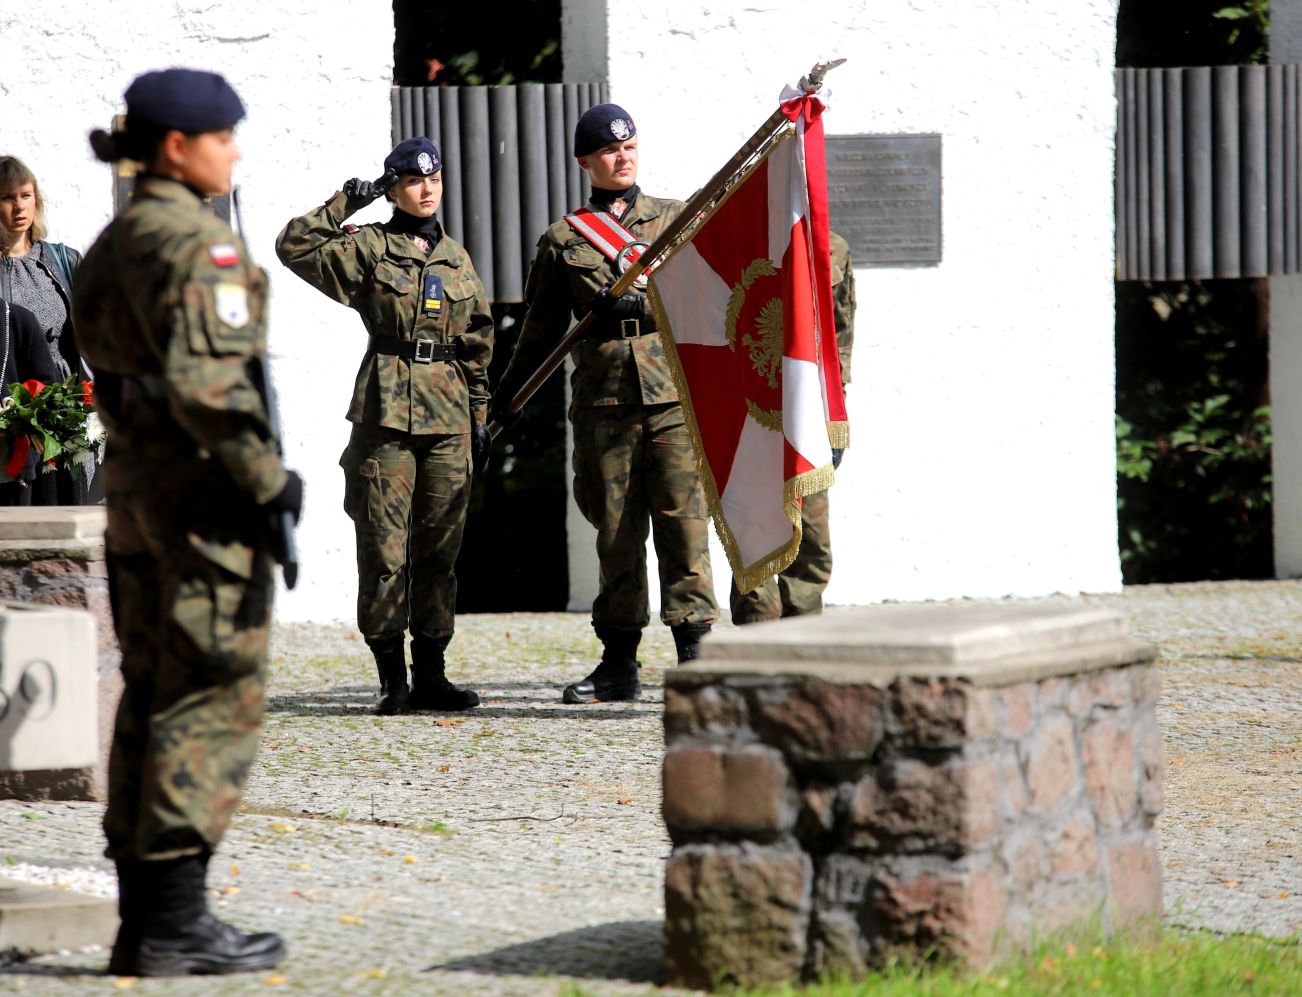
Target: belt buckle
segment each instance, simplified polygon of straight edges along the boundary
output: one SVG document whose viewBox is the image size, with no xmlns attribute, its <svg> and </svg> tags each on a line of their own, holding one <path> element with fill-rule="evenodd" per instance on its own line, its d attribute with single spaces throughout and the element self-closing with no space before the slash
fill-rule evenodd
<svg viewBox="0 0 1302 997">
<path fill-rule="evenodd" d="M 620 320 L 620 335 L 622 339 L 633 338 L 641 335 L 640 324 L 640 320 L 633 318 L 629 318 Z"/>
<path fill-rule="evenodd" d="M 415 348 L 414 361 L 418 363 L 427 364 L 431 363 L 434 358 L 434 347 L 436 344 L 431 340 L 418 338 L 414 340 Z"/>
</svg>

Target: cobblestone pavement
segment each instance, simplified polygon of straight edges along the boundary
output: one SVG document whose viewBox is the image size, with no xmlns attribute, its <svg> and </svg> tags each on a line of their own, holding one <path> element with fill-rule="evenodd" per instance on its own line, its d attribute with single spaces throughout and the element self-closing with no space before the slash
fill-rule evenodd
<svg viewBox="0 0 1302 997">
<path fill-rule="evenodd" d="M 276 972 L 237 977 L 133 982 L 131 993 L 199 995 L 268 993 L 561 995 L 647 993 L 659 976 L 662 865 L 669 846 L 659 818 L 662 678 L 674 655 L 667 629 L 656 626 L 643 641 L 643 702 L 579 708 L 560 704 L 559 688 L 589 671 L 599 649 L 584 615 L 463 616 L 449 655 L 451 676 L 480 690 L 485 705 L 465 717 L 433 714 L 380 719 L 369 714 L 375 680 L 366 648 L 346 626 L 283 626 L 274 631 L 267 730 L 242 811 L 213 864 L 214 902 L 222 916 L 247 929 L 277 929 L 287 937 L 292 957 Z M 1293 937 L 1302 927 L 1302 582 L 1136 587 L 1120 595 L 1085 598 L 1127 611 L 1134 634 L 1161 645 L 1164 691 L 1158 713 L 1168 752 L 1167 806 L 1159 825 L 1168 918 L 1175 924 Z M 82 891 L 113 895 L 111 865 L 101 857 L 98 804 L 0 803 L 0 876 L 67 883 Z M 92 950 L 46 957 L 0 972 L 0 993 L 88 995 L 120 992 L 125 982 L 100 976 L 106 953 Z"/>
</svg>

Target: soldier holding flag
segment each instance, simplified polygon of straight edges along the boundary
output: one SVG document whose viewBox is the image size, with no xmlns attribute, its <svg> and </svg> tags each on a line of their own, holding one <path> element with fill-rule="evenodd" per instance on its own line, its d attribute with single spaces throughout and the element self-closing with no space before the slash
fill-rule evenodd
<svg viewBox="0 0 1302 997">
<path fill-rule="evenodd" d="M 574 492 L 580 511 L 596 529 L 601 586 L 593 607 L 593 626 L 604 647 L 600 663 L 587 677 L 564 688 L 566 703 L 635 700 L 640 694 L 637 649 L 650 618 L 645 543 L 650 531 L 659 563 L 662 621 L 671 627 L 680 662 L 696 658 L 700 641 L 718 615 L 708 552 L 708 515 L 689 432 L 642 282 L 616 298 L 605 291 L 631 262 L 631 255 L 655 240 L 683 210 L 683 202 L 652 197 L 638 187 L 638 139 L 632 115 L 616 104 L 601 104 L 587 110 L 575 125 L 574 152 L 593 187 L 590 204 L 551 225 L 540 239 L 525 290 L 528 309 L 514 355 L 494 397 L 491 416 L 498 424 L 508 425 L 512 399 L 550 350 L 562 340 L 573 319 L 594 312 L 592 330 L 573 347 L 572 403 Z"/>
</svg>

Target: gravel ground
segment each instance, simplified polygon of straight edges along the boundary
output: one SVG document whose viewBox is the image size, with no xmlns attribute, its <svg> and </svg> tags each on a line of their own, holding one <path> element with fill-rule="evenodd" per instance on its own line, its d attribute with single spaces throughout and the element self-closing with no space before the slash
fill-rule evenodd
<svg viewBox="0 0 1302 997">
<path fill-rule="evenodd" d="M 214 863 L 210 884 L 222 916 L 247 929 L 273 928 L 286 935 L 292 956 L 277 972 L 218 979 L 142 980 L 130 985 L 139 994 L 246 994 L 275 989 L 302 993 L 551 995 L 646 993 L 659 976 L 662 865 L 669 846 L 659 818 L 662 678 L 674 655 L 666 629 L 650 629 L 643 645 L 645 695 L 642 703 L 576 708 L 559 703 L 559 687 L 587 672 L 599 649 L 584 615 L 464 616 L 450 654 L 452 676 L 479 689 L 485 704 L 468 716 L 420 715 L 380 719 L 369 714 L 375 678 L 366 648 L 346 626 L 284 626 L 273 633 L 269 710 L 263 743 L 242 810 Z M 1158 711 L 1168 753 L 1167 804 L 1159 824 L 1168 919 L 1175 924 L 1292 938 L 1302 933 L 1302 667 L 1302 582 L 1138 587 L 1086 600 L 1125 610 L 1136 635 L 1161 645 L 1164 692 Z M 110 896 L 116 891 L 99 833 L 99 805 L 1 803 L 0 875 Z M 47 956 L 0 972 L 0 992 L 81 995 L 115 992 L 126 983 L 99 976 L 106 954 L 95 950 Z"/>
</svg>

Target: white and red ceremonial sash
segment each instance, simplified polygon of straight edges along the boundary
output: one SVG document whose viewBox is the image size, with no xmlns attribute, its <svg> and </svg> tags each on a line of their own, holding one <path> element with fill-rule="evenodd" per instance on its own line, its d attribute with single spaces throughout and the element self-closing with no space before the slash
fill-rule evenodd
<svg viewBox="0 0 1302 997">
<path fill-rule="evenodd" d="M 637 260 L 648 247 L 647 243 L 640 241 L 609 212 L 595 212 L 585 207 L 565 216 L 566 222 L 608 258 L 617 264 L 617 271 L 622 274 Z M 648 271 L 643 271 L 634 281 L 636 286 L 646 288 L 648 280 Z"/>
<path fill-rule="evenodd" d="M 799 547 L 801 498 L 830 486 L 833 479 L 831 448 L 848 445 L 848 426 L 834 329 L 822 111 L 824 106 L 816 96 L 784 92 L 782 108 L 793 124 L 787 134 L 683 245 L 659 265 L 651 280 L 651 299 L 697 449 L 710 508 L 740 590 L 747 591 L 791 563 Z"/>
</svg>

